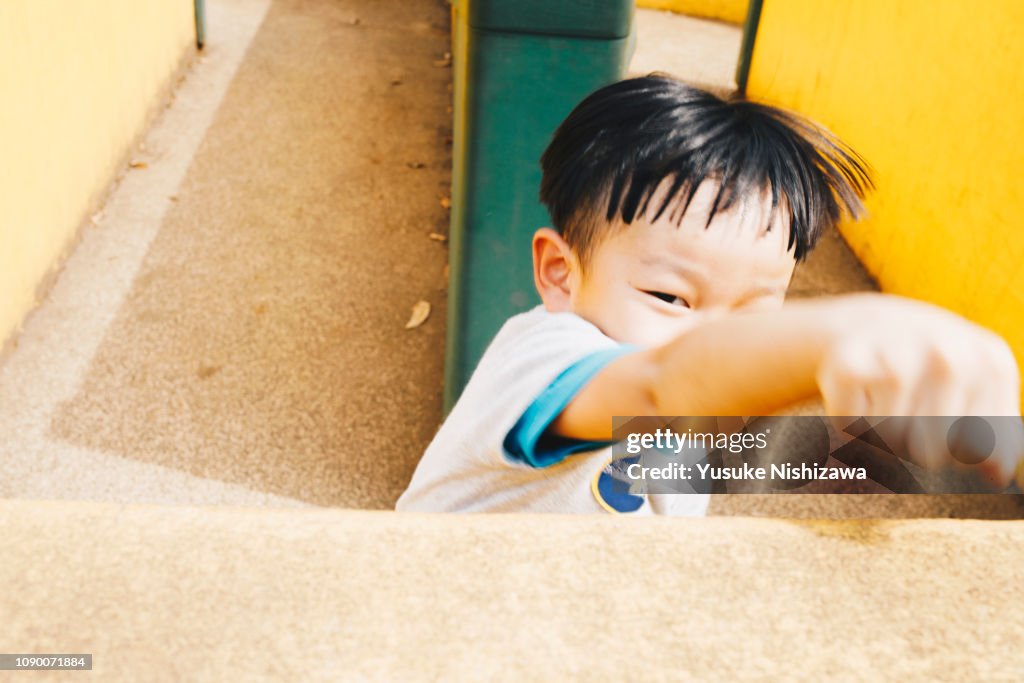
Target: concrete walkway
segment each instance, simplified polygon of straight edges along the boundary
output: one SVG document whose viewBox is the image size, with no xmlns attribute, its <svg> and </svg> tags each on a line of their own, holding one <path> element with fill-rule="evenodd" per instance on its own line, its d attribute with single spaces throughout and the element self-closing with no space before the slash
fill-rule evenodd
<svg viewBox="0 0 1024 683">
<path fill-rule="evenodd" d="M 0 497 L 61 498 L 144 502 L 391 507 L 439 422 L 445 310 L 446 246 L 428 235 L 447 232 L 447 212 L 440 203 L 450 184 L 449 68 L 437 65 L 449 48 L 448 7 L 443 1 L 219 0 L 209 3 L 208 45 L 136 156 L 147 167 L 129 170 L 94 227 L 88 230 L 44 305 L 29 318 L 17 349 L 0 370 L 0 432 L 11 436 L 0 442 Z M 430 318 L 416 330 L 403 329 L 412 306 L 422 299 L 434 306 Z"/>
</svg>

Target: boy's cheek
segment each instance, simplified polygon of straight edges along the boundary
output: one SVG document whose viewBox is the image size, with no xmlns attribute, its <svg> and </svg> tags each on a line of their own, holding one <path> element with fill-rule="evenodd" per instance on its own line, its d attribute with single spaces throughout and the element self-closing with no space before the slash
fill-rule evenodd
<svg viewBox="0 0 1024 683">
<path fill-rule="evenodd" d="M 659 314 L 653 311 L 633 311 L 630 315 L 619 318 L 602 330 L 618 342 L 638 345 L 647 348 L 651 348 L 665 344 L 702 323 L 702 315 L 695 313 L 689 313 L 678 316 L 668 316 Z"/>
<path fill-rule="evenodd" d="M 775 311 L 779 310 L 784 306 L 787 292 L 784 291 L 780 294 L 766 297 L 762 297 L 753 301 L 742 310 L 753 312 Z"/>
</svg>

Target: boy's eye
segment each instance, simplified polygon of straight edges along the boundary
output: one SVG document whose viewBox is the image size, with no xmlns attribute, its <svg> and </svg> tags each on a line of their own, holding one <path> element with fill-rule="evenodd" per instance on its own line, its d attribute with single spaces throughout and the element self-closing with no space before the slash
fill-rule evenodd
<svg viewBox="0 0 1024 683">
<path fill-rule="evenodd" d="M 689 303 L 676 295 L 663 292 L 653 291 L 646 291 L 646 293 L 672 305 L 678 305 L 689 309 Z"/>
</svg>

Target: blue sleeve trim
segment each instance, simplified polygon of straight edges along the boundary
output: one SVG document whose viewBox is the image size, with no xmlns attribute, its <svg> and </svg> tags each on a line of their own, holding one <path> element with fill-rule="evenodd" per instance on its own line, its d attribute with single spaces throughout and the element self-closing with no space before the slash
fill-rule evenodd
<svg viewBox="0 0 1024 683">
<path fill-rule="evenodd" d="M 506 435 L 503 445 L 506 453 L 511 459 L 522 462 L 534 468 L 542 468 L 554 465 L 574 453 L 603 447 L 611 445 L 612 441 L 585 441 L 544 434 L 548 427 L 582 388 L 599 371 L 616 358 L 639 349 L 632 345 L 623 345 L 615 348 L 599 351 L 586 356 L 565 369 L 528 407 Z"/>
</svg>

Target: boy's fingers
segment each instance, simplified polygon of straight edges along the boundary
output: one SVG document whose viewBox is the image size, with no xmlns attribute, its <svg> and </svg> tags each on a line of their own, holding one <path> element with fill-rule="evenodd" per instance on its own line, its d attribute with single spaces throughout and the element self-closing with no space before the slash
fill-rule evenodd
<svg viewBox="0 0 1024 683">
<path fill-rule="evenodd" d="M 829 372 L 819 374 L 818 383 L 826 414 L 830 416 L 857 416 L 865 414 L 868 404 L 866 393 L 862 387 L 856 384 L 844 381 L 841 377 Z"/>
<path fill-rule="evenodd" d="M 845 345 L 833 350 L 822 364 L 817 375 L 817 383 L 824 402 L 827 414 L 834 416 L 863 416 L 877 414 L 874 403 L 878 389 L 872 385 L 877 375 L 879 366 L 873 354 L 867 349 L 853 345 Z"/>
<path fill-rule="evenodd" d="M 948 421 L 939 417 L 931 417 L 919 416 L 906 419 L 907 427 L 907 443 L 911 458 L 914 462 L 930 469 L 937 469 L 950 462 L 950 455 L 945 436 L 944 423 Z"/>
<path fill-rule="evenodd" d="M 974 467 L 981 477 L 997 488 L 1003 488 L 1011 482 L 1024 457 L 1024 426 L 1019 417 L 985 417 L 967 416 L 956 419 L 948 430 L 948 439 L 953 463 Z"/>
<path fill-rule="evenodd" d="M 1019 400 L 1015 385 L 1001 377 L 984 376 L 978 378 L 963 414 L 967 417 L 958 420 L 959 433 L 950 436 L 955 440 L 963 442 L 967 458 L 960 452 L 953 453 L 955 461 L 969 463 L 972 456 L 981 460 L 976 469 L 981 476 L 998 488 L 1003 488 L 1012 482 L 1024 455 L 1024 423 L 1020 417 Z"/>
<path fill-rule="evenodd" d="M 915 439 L 917 461 L 928 468 L 941 468 L 957 461 L 952 454 L 948 436 L 949 430 L 959 416 L 970 414 L 969 402 L 964 399 L 965 393 L 962 386 L 957 385 L 954 381 L 935 383 L 925 378 L 920 383 L 914 397 L 915 414 L 921 416 L 915 420 L 912 431 Z"/>
<path fill-rule="evenodd" d="M 1024 425 L 1019 417 L 996 417 L 991 420 L 994 424 L 995 442 L 992 457 L 994 476 L 998 486 L 1004 487 L 1016 479 L 1018 484 L 1024 484 Z"/>
</svg>

